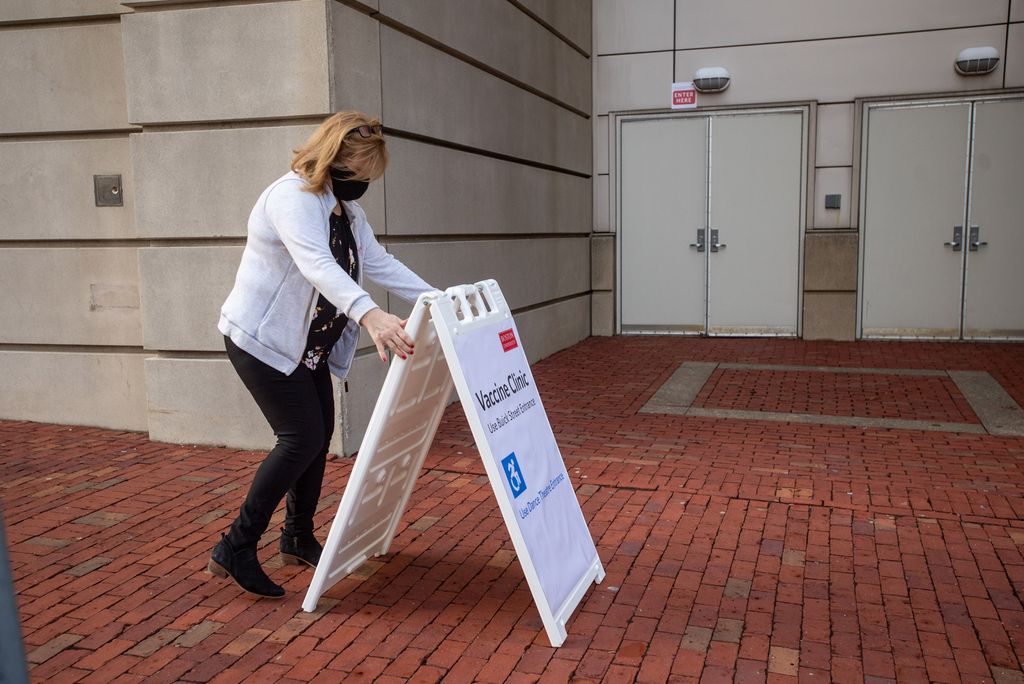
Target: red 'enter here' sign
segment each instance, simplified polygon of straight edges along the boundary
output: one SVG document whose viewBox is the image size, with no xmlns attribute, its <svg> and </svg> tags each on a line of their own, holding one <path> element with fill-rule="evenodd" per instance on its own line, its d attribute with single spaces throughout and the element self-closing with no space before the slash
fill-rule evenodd
<svg viewBox="0 0 1024 684">
<path fill-rule="evenodd" d="M 692 108 L 696 107 L 696 91 L 691 81 L 684 83 L 673 83 L 672 90 L 671 104 L 672 108 Z"/>
</svg>

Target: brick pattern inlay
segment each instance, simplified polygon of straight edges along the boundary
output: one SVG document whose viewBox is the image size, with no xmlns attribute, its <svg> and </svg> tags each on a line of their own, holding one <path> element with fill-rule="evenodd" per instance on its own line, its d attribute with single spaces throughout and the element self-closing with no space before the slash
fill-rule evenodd
<svg viewBox="0 0 1024 684">
<path fill-rule="evenodd" d="M 961 423 L 981 423 L 953 381 L 947 377 L 917 377 L 896 375 L 839 373 L 811 371 L 726 369 L 718 368 L 714 371 L 693 404 L 698 407 L 840 416 L 852 416 Z"/>
<path fill-rule="evenodd" d="M 644 337 L 588 340 L 535 366 L 535 376 L 608 576 L 589 591 L 569 625 L 569 637 L 562 648 L 550 649 L 459 407 L 448 409 L 388 555 L 375 559 L 336 585 L 311 615 L 299 607 L 311 573 L 274 561 L 276 537 L 269 533 L 259 554 L 288 593 L 282 601 L 258 601 L 204 572 L 209 550 L 237 508 L 262 453 L 152 443 L 137 433 L 0 421 L 0 490 L 27 656 L 34 681 L 238 682 L 243 681 L 519 681 L 1024 682 L 1024 438 L 638 413 L 682 362 L 762 363 L 816 366 L 985 370 L 1019 403 L 1024 403 L 1024 346 L 1007 344 L 819 343 L 779 340 L 708 340 Z M 323 537 L 351 468 L 345 459 L 330 462 L 318 522 Z M 898 409 L 916 416 L 918 398 L 901 379 L 880 376 L 908 404 Z M 782 398 L 787 374 L 772 373 L 751 391 Z"/>
</svg>

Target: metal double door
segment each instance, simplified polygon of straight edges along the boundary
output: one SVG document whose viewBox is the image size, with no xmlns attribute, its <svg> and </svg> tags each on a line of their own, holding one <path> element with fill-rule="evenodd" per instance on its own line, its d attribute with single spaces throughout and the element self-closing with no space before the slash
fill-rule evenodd
<svg viewBox="0 0 1024 684">
<path fill-rule="evenodd" d="M 862 337 L 974 339 L 1024 339 L 1024 139 L 1024 98 L 982 98 L 967 100 L 867 105 L 863 154 L 861 259 L 860 332 Z"/>
<path fill-rule="evenodd" d="M 619 329 L 625 333 L 661 332 L 718 335 L 796 336 L 799 332 L 801 239 L 802 235 L 806 108 L 729 113 L 621 118 L 618 129 Z"/>
</svg>

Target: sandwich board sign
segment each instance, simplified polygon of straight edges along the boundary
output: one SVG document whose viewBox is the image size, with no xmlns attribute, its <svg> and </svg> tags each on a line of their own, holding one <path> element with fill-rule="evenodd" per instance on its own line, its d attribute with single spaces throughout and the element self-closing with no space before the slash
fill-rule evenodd
<svg viewBox="0 0 1024 684">
<path fill-rule="evenodd" d="M 416 344 L 416 353 L 407 359 L 393 359 L 302 607 L 311 613 L 326 590 L 371 557 L 387 553 L 454 385 L 464 409 L 502 515 L 551 644 L 559 647 L 566 639 L 566 623 L 592 583 L 602 581 L 605 574 L 554 437 L 509 308 L 495 280 L 420 295 L 405 328 Z"/>
</svg>

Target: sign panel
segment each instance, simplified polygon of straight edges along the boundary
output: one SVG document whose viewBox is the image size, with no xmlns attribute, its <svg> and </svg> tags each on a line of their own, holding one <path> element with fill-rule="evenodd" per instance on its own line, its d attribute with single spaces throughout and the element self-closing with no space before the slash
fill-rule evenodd
<svg viewBox="0 0 1024 684">
<path fill-rule="evenodd" d="M 303 604 L 307 612 L 313 612 L 321 595 L 342 578 L 359 567 L 367 559 L 387 552 L 451 393 L 452 381 L 441 346 L 424 304 L 427 297 L 422 296 L 407 321 L 406 331 L 416 342 L 416 353 L 406 359 L 394 358 L 380 393 L 317 567 Z"/>
<path fill-rule="evenodd" d="M 678 83 L 673 83 L 671 89 L 671 109 L 694 109 L 697 107 L 696 98 L 697 92 L 692 82 L 682 82 Z"/>
<path fill-rule="evenodd" d="M 454 350 L 471 399 L 472 410 L 483 427 L 487 450 L 481 449 L 481 456 L 492 459 L 496 469 L 501 472 L 499 500 L 503 494 L 511 502 L 514 515 L 508 526 L 519 530 L 536 571 L 547 603 L 554 611 L 567 600 L 579 578 L 585 574 L 598 556 L 564 465 L 514 322 L 508 318 L 453 336 Z"/>
<path fill-rule="evenodd" d="M 570 482 L 509 309 L 495 281 L 491 280 L 421 296 L 405 328 L 416 343 L 416 354 L 406 360 L 394 359 L 378 400 L 318 566 L 302 607 L 313 612 L 320 596 L 369 557 L 387 552 L 454 384 L 468 420 L 508 531 L 552 645 L 561 646 L 566 636 L 565 624 L 591 584 L 602 580 L 605 574 Z"/>
</svg>

